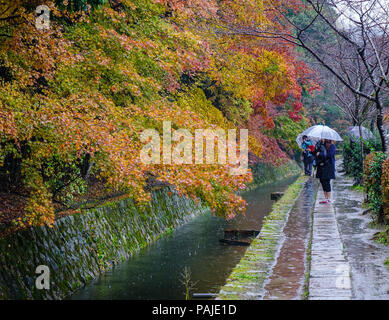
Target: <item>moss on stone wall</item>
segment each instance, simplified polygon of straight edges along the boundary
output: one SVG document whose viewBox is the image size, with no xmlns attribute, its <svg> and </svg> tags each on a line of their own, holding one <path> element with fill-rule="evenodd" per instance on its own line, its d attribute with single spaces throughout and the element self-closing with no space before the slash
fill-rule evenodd
<svg viewBox="0 0 389 320">
<path fill-rule="evenodd" d="M 152 192 L 152 201 L 145 211 L 139 210 L 130 198 L 108 202 L 94 208 L 83 209 L 81 213 L 65 217 L 56 221 L 53 227 L 31 228 L 21 232 L 17 232 L 0 240 L 0 299 L 61 299 L 66 297 L 112 266 L 125 260 L 140 249 L 152 242 L 165 233 L 171 232 L 175 227 L 184 223 L 194 216 L 208 209 L 189 199 L 179 197 L 172 188 L 163 188 Z M 254 181 L 251 188 L 268 183 L 273 182 L 300 172 L 300 169 L 293 160 L 281 167 L 273 167 L 267 164 L 259 164 L 253 169 Z M 50 270 L 50 290 L 39 290 L 35 287 L 36 269 L 40 265 L 47 265 Z M 236 279 L 243 282 L 250 280 L 260 281 L 261 275 L 243 273 L 245 266 L 240 264 L 241 272 L 236 274 Z M 256 255 L 263 256 L 263 261 L 271 258 L 271 251 L 266 250 L 256 251 Z M 268 221 L 263 230 L 263 234 L 272 228 L 274 222 Z M 273 244 L 275 240 L 268 236 L 266 240 L 256 239 Z M 277 213 L 275 208 L 272 214 L 274 220 L 281 211 Z"/>
<path fill-rule="evenodd" d="M 275 182 L 291 176 L 301 174 L 302 170 L 298 165 L 296 161 L 290 159 L 286 164 L 279 166 L 275 166 L 271 164 L 265 163 L 259 163 L 254 166 L 250 167 L 252 171 L 253 175 L 253 183 L 249 186 L 248 190 L 253 189 L 265 184 Z"/>
<path fill-rule="evenodd" d="M 191 217 L 208 210 L 189 199 L 179 197 L 172 188 L 165 188 L 160 190 L 152 191 L 152 201 L 145 211 L 141 211 L 137 208 L 132 199 L 125 199 L 114 202 L 108 202 L 98 207 L 91 209 L 85 209 L 82 213 L 62 218 L 56 221 L 53 227 L 30 228 L 22 232 L 18 232 L 0 240 L 0 299 L 60 299 L 66 297 L 98 275 L 109 269 L 114 265 L 125 260 L 134 253 L 159 237 L 167 231 L 188 221 Z M 38 265 L 47 265 L 50 270 L 50 290 L 39 290 L 35 287 L 36 269 Z M 172 194 L 168 195 L 169 190 Z"/>
</svg>

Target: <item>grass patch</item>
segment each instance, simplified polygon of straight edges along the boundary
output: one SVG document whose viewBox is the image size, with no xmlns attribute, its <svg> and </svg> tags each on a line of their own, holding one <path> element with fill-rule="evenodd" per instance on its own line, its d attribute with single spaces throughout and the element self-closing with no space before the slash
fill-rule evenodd
<svg viewBox="0 0 389 320">
<path fill-rule="evenodd" d="M 358 184 L 356 185 L 350 186 L 349 189 L 355 191 L 362 192 L 364 191 L 364 187 L 362 185 Z"/>
<path fill-rule="evenodd" d="M 387 226 L 385 230 L 381 232 L 380 232 L 374 236 L 374 240 L 378 243 L 386 245 L 389 245 L 389 226 Z"/>
<path fill-rule="evenodd" d="M 253 275 L 245 273 L 241 273 L 243 274 L 237 274 L 237 279 L 246 280 L 257 280 L 260 278 L 256 275 Z"/>
</svg>

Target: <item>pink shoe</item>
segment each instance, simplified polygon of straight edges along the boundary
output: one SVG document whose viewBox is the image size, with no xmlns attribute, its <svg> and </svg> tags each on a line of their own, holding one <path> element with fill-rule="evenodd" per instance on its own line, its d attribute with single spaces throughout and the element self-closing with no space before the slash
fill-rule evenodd
<svg viewBox="0 0 389 320">
<path fill-rule="evenodd" d="M 327 199 L 319 202 L 321 204 L 325 204 L 330 203 L 330 200 Z"/>
</svg>

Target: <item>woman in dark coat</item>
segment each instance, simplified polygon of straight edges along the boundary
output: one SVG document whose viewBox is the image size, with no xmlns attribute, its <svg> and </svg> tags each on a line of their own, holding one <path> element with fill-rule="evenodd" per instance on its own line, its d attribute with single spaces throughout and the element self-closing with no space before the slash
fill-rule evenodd
<svg viewBox="0 0 389 320">
<path fill-rule="evenodd" d="M 319 203 L 327 203 L 331 202 L 331 185 L 330 180 L 335 178 L 335 155 L 336 149 L 334 143 L 330 140 L 323 140 L 319 145 L 316 150 L 317 168 L 317 172 L 316 177 L 319 178 L 325 195 L 325 200 Z"/>
</svg>

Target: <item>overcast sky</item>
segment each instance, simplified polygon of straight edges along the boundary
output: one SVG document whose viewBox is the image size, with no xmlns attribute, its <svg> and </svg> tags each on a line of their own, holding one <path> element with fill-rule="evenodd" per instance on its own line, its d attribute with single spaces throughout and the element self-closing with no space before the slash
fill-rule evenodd
<svg viewBox="0 0 389 320">
<path fill-rule="evenodd" d="M 340 26 L 348 27 L 354 24 L 353 20 L 359 21 L 361 13 L 365 13 L 369 10 L 369 15 L 365 15 L 366 19 L 377 21 L 379 21 L 382 23 L 389 23 L 389 0 L 330 0 L 330 3 L 334 4 L 335 7 L 341 15 L 338 20 Z"/>
</svg>

